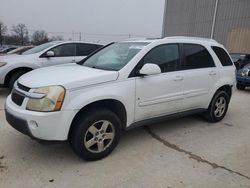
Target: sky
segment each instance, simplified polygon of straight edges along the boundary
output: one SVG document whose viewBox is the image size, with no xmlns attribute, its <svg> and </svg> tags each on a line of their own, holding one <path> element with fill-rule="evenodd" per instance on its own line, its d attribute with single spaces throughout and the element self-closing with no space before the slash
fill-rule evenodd
<svg viewBox="0 0 250 188">
<path fill-rule="evenodd" d="M 104 42 L 116 41 L 129 38 L 146 37 L 161 37 L 162 29 L 164 6 L 164 0 L 0 0 L 0 21 L 7 25 L 10 33 L 11 33 L 11 27 L 16 24 L 23 23 L 27 26 L 30 35 L 36 30 L 44 30 L 48 32 L 49 36 L 55 36 L 60 35 L 67 39 L 79 40 L 81 31 L 81 40 L 95 42 Z"/>
</svg>

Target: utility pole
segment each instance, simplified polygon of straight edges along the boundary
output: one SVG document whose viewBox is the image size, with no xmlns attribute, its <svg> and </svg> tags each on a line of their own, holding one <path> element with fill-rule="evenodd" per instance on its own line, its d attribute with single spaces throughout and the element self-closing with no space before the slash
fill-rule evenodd
<svg viewBox="0 0 250 188">
<path fill-rule="evenodd" d="M 216 0 L 215 5 L 215 7 L 214 12 L 212 25 L 210 38 L 213 39 L 214 35 L 215 24 L 216 20 L 217 13 L 219 0 Z"/>
<path fill-rule="evenodd" d="M 79 41 L 81 41 L 81 32 L 79 32 Z"/>
<path fill-rule="evenodd" d="M 167 36 L 165 36 L 166 34 L 166 21 L 167 7 L 167 0 L 165 0 L 164 7 L 163 19 L 162 30 L 162 36 L 161 37 L 163 38 Z"/>
</svg>

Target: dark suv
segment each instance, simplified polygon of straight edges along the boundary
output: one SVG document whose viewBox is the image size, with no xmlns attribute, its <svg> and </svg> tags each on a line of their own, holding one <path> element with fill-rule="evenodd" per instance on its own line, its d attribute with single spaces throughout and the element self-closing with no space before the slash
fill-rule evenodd
<svg viewBox="0 0 250 188">
<path fill-rule="evenodd" d="M 237 70 L 241 69 L 246 65 L 249 63 L 250 63 L 250 54 L 238 53 L 232 53 L 230 54 L 237 69 Z"/>
<path fill-rule="evenodd" d="M 250 63 L 246 65 L 243 68 L 238 71 L 237 76 L 237 89 L 242 90 L 246 89 L 245 88 L 245 87 L 250 86 Z"/>
</svg>

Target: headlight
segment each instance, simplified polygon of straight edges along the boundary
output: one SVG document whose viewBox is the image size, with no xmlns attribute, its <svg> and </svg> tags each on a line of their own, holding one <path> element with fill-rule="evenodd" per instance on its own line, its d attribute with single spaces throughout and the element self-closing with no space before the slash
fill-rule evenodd
<svg viewBox="0 0 250 188">
<path fill-rule="evenodd" d="M 6 65 L 8 63 L 4 62 L 0 62 L 0 67 L 2 67 Z"/>
<path fill-rule="evenodd" d="M 248 68 L 244 68 L 241 72 L 241 76 L 246 77 L 249 75 L 249 69 Z"/>
<path fill-rule="evenodd" d="M 35 111 L 46 112 L 59 111 L 61 108 L 65 95 L 65 89 L 61 86 L 51 86 L 47 87 L 44 87 L 36 89 L 32 92 L 37 93 L 39 93 L 47 95 L 44 98 L 40 99 L 29 99 L 27 103 L 26 109 L 28 110 Z"/>
</svg>

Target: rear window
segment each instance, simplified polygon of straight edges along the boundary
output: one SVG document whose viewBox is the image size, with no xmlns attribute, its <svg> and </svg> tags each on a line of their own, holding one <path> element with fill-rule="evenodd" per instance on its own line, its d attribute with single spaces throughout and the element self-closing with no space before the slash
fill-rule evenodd
<svg viewBox="0 0 250 188">
<path fill-rule="evenodd" d="M 223 48 L 213 46 L 212 48 L 215 53 L 219 59 L 222 65 L 225 66 L 232 66 L 233 64 L 229 56 Z"/>
</svg>

